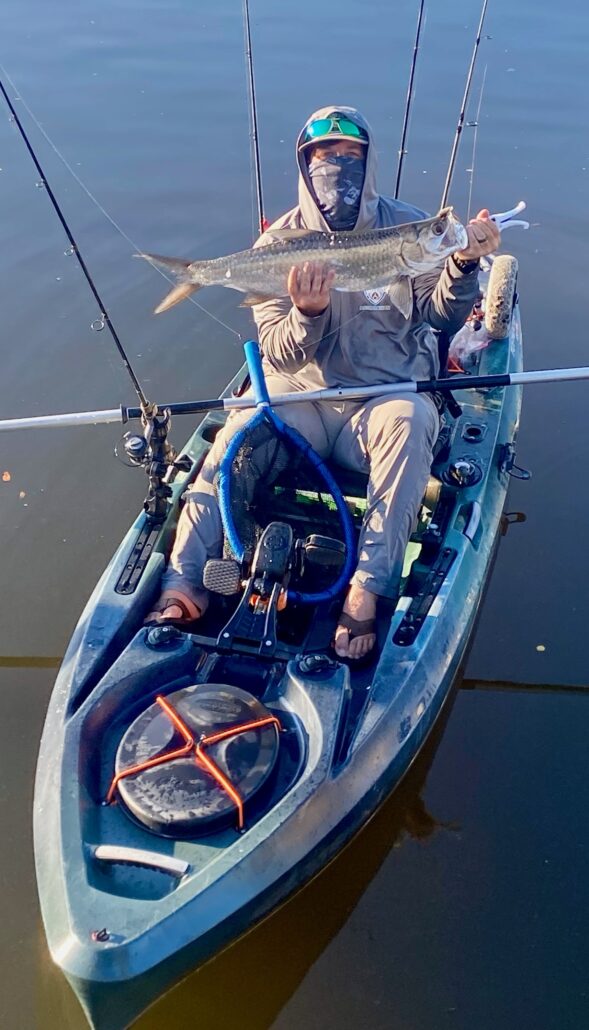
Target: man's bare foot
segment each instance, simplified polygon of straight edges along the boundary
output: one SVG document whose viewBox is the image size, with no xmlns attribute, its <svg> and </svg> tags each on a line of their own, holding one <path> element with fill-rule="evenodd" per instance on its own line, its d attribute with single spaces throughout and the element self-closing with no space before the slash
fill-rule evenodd
<svg viewBox="0 0 589 1030">
<path fill-rule="evenodd" d="M 349 620 L 341 619 L 336 629 L 334 643 L 334 647 L 337 655 L 343 658 L 358 659 L 364 657 L 374 646 L 376 642 L 376 636 L 374 630 L 374 622 L 376 611 L 377 596 L 359 585 L 351 583 L 343 608 L 342 616 L 350 616 Z M 357 628 L 361 631 L 355 634 L 353 624 L 349 625 L 351 620 L 366 625 Z"/>
<path fill-rule="evenodd" d="M 146 623 L 164 624 L 168 622 L 190 622 L 200 618 L 203 613 L 202 609 L 190 598 L 186 595 L 177 591 L 163 592 L 153 609 L 147 617 Z"/>
</svg>

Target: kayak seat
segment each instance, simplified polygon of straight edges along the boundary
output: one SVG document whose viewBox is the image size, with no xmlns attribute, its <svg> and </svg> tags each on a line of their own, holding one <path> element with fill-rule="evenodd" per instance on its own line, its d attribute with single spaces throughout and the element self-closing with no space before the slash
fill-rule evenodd
<svg viewBox="0 0 589 1030">
<path fill-rule="evenodd" d="M 368 481 L 368 475 L 367 473 L 349 469 L 329 461 L 325 463 L 332 473 L 345 497 L 351 497 L 365 499 L 367 495 Z"/>
<path fill-rule="evenodd" d="M 365 499 L 367 495 L 368 477 L 366 473 L 352 470 L 327 462 L 328 466 L 336 479 L 345 497 Z M 422 502 L 422 506 L 426 505 L 430 511 L 434 507 L 440 492 L 441 482 L 435 475 L 430 474 Z"/>
</svg>

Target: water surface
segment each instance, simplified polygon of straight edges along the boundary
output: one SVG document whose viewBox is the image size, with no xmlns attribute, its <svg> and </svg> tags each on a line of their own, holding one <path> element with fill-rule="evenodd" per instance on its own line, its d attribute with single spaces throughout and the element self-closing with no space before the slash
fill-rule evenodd
<svg viewBox="0 0 589 1030">
<path fill-rule="evenodd" d="M 397 1030 L 569 1029 L 588 1025 L 587 978 L 587 696 L 562 692 L 460 692 L 428 772 L 383 811 L 334 866 L 254 934 L 200 973 L 141 1022 L 145 1030 L 176 1023 L 187 1010 L 205 1027 L 385 1027 Z M 5 0 L 0 13 L 0 60 L 59 151 L 133 243 L 117 234 L 23 112 L 34 144 L 146 391 L 159 401 L 215 394 L 238 367 L 250 320 L 231 291 L 210 289 L 201 298 L 210 315 L 186 303 L 158 320 L 149 313 L 164 291 L 157 273 L 130 257 L 135 249 L 210 257 L 250 245 L 253 222 L 241 7 L 237 0 L 118 0 L 99 4 Z M 524 197 L 534 229 L 505 237 L 505 248 L 519 258 L 526 368 L 586 364 L 585 316 L 589 151 L 588 16 L 582 4 L 493 0 L 481 49 L 470 116 L 474 115 L 484 65 L 488 65 L 475 160 L 473 205 L 502 211 Z M 587 685 L 587 486 L 588 385 L 532 386 L 525 396 L 517 459 L 535 474 L 528 484 L 514 482 L 507 507 L 528 515 L 503 541 L 467 669 L 471 679 Z M 112 457 L 121 430 L 105 427 L 0 436 L 0 508 L 3 530 L 0 655 L 26 659 L 61 655 L 83 605 L 143 499 L 143 473 L 126 469 Z M 52 210 L 15 127 L 0 120 L 1 269 L 3 330 L 0 408 L 3 418 L 134 403 L 132 390 L 107 334 L 88 329 L 97 311 Z M 364 111 L 378 135 L 382 190 L 391 191 L 418 4 L 277 3 L 251 0 L 266 213 L 272 219 L 296 201 L 293 140 L 308 112 L 327 103 L 352 103 Z M 1 1028 L 80 1029 L 84 1020 L 48 959 L 36 904 L 30 833 L 33 766 L 54 669 L 13 664 L 0 666 L 3 706 L 0 761 L 3 992 L 0 998 Z M 402 197 L 431 211 L 438 205 L 479 13 L 478 2 L 429 6 L 419 63 Z M 466 130 L 450 199 L 466 215 L 473 129 Z M 420 795 L 433 831 L 417 841 L 406 828 L 419 832 Z M 189 422 L 178 419 L 173 430 L 177 444 L 189 434 Z"/>
</svg>

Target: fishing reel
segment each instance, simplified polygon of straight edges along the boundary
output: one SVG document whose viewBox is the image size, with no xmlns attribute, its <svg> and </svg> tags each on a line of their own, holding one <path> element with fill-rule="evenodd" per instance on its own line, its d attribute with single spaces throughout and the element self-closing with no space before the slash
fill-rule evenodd
<svg viewBox="0 0 589 1030">
<path fill-rule="evenodd" d="M 143 412 L 142 417 L 143 433 L 131 432 L 125 433 L 122 438 L 124 452 L 129 464 L 135 467 L 143 467 L 152 462 L 163 462 L 167 465 L 173 464 L 176 454 L 168 441 L 168 435 L 171 423 L 170 413 L 168 409 L 160 410 L 155 406 L 151 410 Z M 114 453 L 119 457 L 117 448 Z"/>
<path fill-rule="evenodd" d="M 123 449 L 130 465 L 137 467 L 143 466 L 146 462 L 149 449 L 149 442 L 146 436 L 131 432 L 127 432 L 122 436 Z M 119 456 L 116 448 L 115 453 Z"/>
<path fill-rule="evenodd" d="M 169 483 L 172 473 L 176 471 L 189 472 L 192 466 L 189 456 L 182 456 L 177 461 L 177 453 L 168 440 L 171 418 L 169 409 L 161 409 L 154 406 L 142 414 L 143 433 L 128 432 L 123 435 L 122 442 L 127 465 L 134 467 L 143 467 L 149 479 L 149 488 L 144 504 L 144 509 L 150 521 L 159 523 L 166 517 L 168 509 L 168 500 L 172 493 Z M 121 459 L 117 448 L 115 455 Z"/>
<path fill-rule="evenodd" d="M 122 438 L 125 455 L 130 465 L 136 467 L 142 467 L 154 460 L 154 453 L 147 435 L 128 432 Z M 176 451 L 168 444 L 166 450 L 166 468 L 173 468 L 180 471 L 189 472 L 192 464 L 189 458 L 185 455 L 176 460 Z"/>
</svg>

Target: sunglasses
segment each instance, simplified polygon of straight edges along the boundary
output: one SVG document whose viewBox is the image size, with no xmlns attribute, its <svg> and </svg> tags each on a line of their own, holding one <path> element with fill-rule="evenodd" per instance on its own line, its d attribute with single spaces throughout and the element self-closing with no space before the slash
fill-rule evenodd
<svg viewBox="0 0 589 1030">
<path fill-rule="evenodd" d="M 307 143 L 331 135 L 344 135 L 360 141 L 364 143 L 368 143 L 368 135 L 366 131 L 347 118 L 335 115 L 327 118 L 316 119 L 306 127 L 303 143 Z"/>
</svg>

